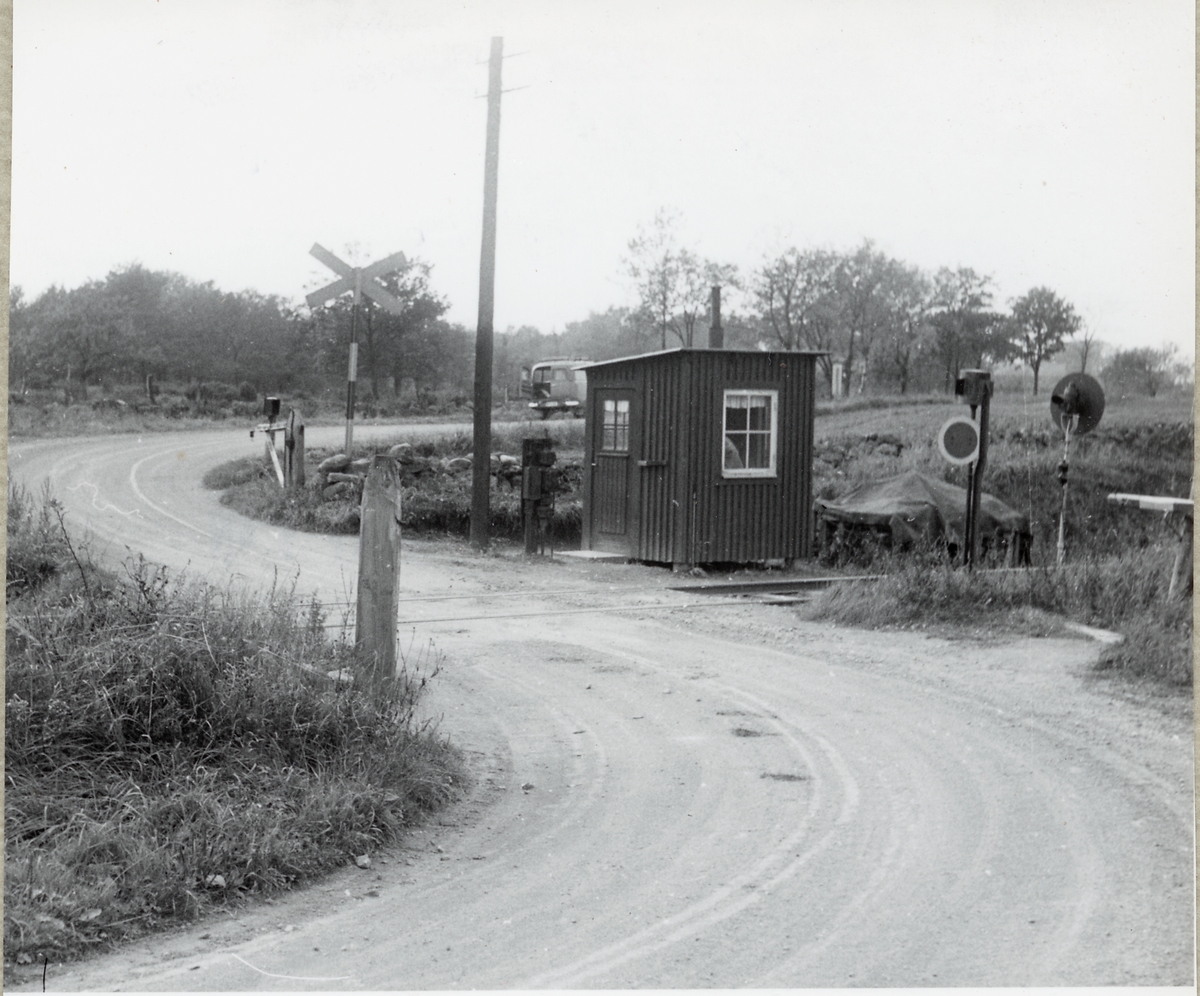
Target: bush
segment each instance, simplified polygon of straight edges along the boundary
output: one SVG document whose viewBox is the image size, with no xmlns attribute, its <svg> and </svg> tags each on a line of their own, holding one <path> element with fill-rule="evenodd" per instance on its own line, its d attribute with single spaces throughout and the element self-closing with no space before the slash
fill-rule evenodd
<svg viewBox="0 0 1200 996">
<path fill-rule="evenodd" d="M 6 662 L 5 952 L 19 963 L 70 957 L 121 938 L 308 879 L 396 837 L 411 822 L 459 794 L 465 780 L 459 754 L 414 715 L 416 702 L 436 670 L 436 661 L 409 661 L 395 680 L 367 680 L 351 646 L 328 639 L 323 607 L 276 588 L 259 599 L 204 585 L 180 583 L 141 560 L 128 562 L 123 576 L 110 575 L 73 556 L 64 532 L 65 559 L 48 570 L 49 581 L 9 588 L 9 633 Z M 50 531 L 58 517 L 20 497 L 10 504 L 9 536 L 24 544 Z M 350 671 L 361 679 L 351 684 L 337 679 Z"/>
<path fill-rule="evenodd" d="M 58 573 L 71 555 L 61 523 L 61 507 L 51 496 L 47 484 L 39 500 L 35 500 L 24 486 L 10 484 L 8 491 L 8 510 L 6 540 L 6 601 L 10 601 L 41 587 Z"/>
<path fill-rule="evenodd" d="M 261 468 L 248 482 L 229 486 L 220 497 L 221 503 L 250 518 L 301 531 L 342 534 L 356 534 L 359 526 L 359 515 L 357 501 L 325 501 L 315 482 L 303 488 L 282 489 L 274 475 Z"/>
<path fill-rule="evenodd" d="M 326 451 L 315 449 L 307 451 L 307 488 L 282 490 L 260 458 L 245 458 L 222 465 L 205 474 L 204 486 L 223 491 L 220 502 L 251 518 L 303 531 L 355 535 L 359 529 L 358 490 L 328 501 L 323 497 L 316 468 Z M 403 490 L 401 502 L 401 527 L 414 531 L 469 536 L 472 499 L 472 475 L 465 473 L 456 475 L 425 475 Z M 578 544 L 582 534 L 582 467 L 562 456 L 575 445 L 582 447 L 584 424 L 574 421 L 551 424 L 551 435 L 560 451 L 559 466 L 561 488 L 550 525 L 549 538 L 557 545 Z M 489 534 L 496 538 L 521 539 L 525 533 L 519 492 L 498 483 L 491 492 Z M 471 434 L 460 432 L 432 441 L 417 442 L 412 449 L 419 457 L 430 459 L 470 455 L 474 446 Z M 521 439 L 530 434 L 531 429 L 503 427 L 493 434 L 493 452 L 521 453 Z M 384 451 L 403 439 L 396 437 L 372 444 L 370 449 L 356 449 L 356 458 Z"/>
</svg>

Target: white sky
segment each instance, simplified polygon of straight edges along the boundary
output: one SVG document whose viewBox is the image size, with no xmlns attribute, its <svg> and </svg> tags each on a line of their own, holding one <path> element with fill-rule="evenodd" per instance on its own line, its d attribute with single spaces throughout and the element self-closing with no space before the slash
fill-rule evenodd
<svg viewBox="0 0 1200 996">
<path fill-rule="evenodd" d="M 399 250 L 432 262 L 434 286 L 451 299 L 450 319 L 476 327 L 489 37 L 503 35 L 505 95 L 502 116 L 495 324 L 552 329 L 633 297 L 621 263 L 629 239 L 665 205 L 682 213 L 684 240 L 702 254 L 750 268 L 788 245 L 850 249 L 867 237 L 894 257 L 925 267 L 968 265 L 995 278 L 998 304 L 1045 284 L 1073 303 L 1105 342 L 1122 346 L 1175 342 L 1190 355 L 1194 348 L 1195 13 L 1191 0 L 738 0 L 675 2 L 422 2 L 399 0 L 15 0 L 11 281 L 35 295 L 53 282 L 72 287 L 128 262 L 293 299 L 334 277 L 307 254 L 314 240 L 339 253 L 355 244 L 363 263 Z"/>
</svg>

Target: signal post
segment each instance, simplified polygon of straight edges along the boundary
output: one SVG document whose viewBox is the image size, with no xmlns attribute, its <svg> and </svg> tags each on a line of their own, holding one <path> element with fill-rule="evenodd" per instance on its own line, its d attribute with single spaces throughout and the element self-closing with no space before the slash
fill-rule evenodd
<svg viewBox="0 0 1200 996">
<path fill-rule="evenodd" d="M 944 458 L 953 465 L 968 466 L 968 476 L 963 545 L 963 563 L 970 570 L 976 562 L 978 522 L 983 472 L 986 466 L 990 400 L 994 389 L 990 371 L 971 369 L 962 371 L 956 382 L 955 391 L 970 407 L 971 417 L 956 416 L 945 423 L 938 434 L 938 447 Z"/>
</svg>

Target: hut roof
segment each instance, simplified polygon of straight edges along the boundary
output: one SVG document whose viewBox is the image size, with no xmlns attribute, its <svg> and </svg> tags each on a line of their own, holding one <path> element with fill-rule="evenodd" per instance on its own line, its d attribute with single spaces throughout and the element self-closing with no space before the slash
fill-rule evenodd
<svg viewBox="0 0 1200 996">
<path fill-rule="evenodd" d="M 671 348 L 581 364 L 577 369 L 589 369 L 646 359 L 684 353 L 709 354 L 739 354 L 805 356 L 814 356 L 827 355 L 826 351 L 795 350 L 723 349 L 716 350 L 704 347 L 681 347 Z"/>
</svg>

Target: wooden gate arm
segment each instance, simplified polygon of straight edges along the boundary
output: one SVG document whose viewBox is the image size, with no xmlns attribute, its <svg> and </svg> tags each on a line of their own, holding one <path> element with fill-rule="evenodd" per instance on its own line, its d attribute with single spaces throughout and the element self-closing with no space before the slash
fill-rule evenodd
<svg viewBox="0 0 1200 996">
<path fill-rule="evenodd" d="M 1114 493 L 1107 496 L 1109 502 L 1117 505 L 1137 507 L 1144 510 L 1168 514 L 1182 514 L 1189 518 L 1193 518 L 1194 501 L 1190 499 L 1179 498 L 1164 496 L 1151 496 L 1121 493 Z"/>
</svg>

